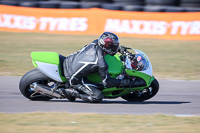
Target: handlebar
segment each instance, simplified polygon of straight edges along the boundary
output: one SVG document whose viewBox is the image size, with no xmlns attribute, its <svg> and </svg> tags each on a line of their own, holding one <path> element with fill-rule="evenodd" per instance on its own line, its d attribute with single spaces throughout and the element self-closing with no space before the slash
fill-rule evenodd
<svg viewBox="0 0 200 133">
<path fill-rule="evenodd" d="M 119 48 L 118 52 L 122 54 L 122 59 L 124 62 L 127 55 L 128 57 L 128 58 L 132 60 L 133 59 L 135 58 L 135 54 L 132 54 L 132 53 L 128 51 L 128 49 L 132 49 L 133 48 L 123 46 L 122 44 Z"/>
<path fill-rule="evenodd" d="M 118 52 L 122 54 L 123 55 L 130 52 L 127 51 L 127 49 L 131 49 L 133 48 L 123 46 L 122 44 L 119 48 Z"/>
</svg>

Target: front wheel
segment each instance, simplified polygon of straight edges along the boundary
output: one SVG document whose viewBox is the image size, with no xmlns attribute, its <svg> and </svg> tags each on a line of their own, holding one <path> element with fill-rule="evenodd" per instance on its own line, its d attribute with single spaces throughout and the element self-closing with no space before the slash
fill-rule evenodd
<svg viewBox="0 0 200 133">
<path fill-rule="evenodd" d="M 19 86 L 20 92 L 27 98 L 31 100 L 38 101 L 47 101 L 53 98 L 46 96 L 45 96 L 32 90 L 31 89 L 30 85 L 32 85 L 34 83 L 38 83 L 48 86 L 49 82 L 52 81 L 51 79 L 39 71 L 40 70 L 35 69 L 31 71 L 30 71 L 23 76 L 20 81 Z"/>
<path fill-rule="evenodd" d="M 135 92 L 133 92 L 129 94 L 122 96 L 122 98 L 130 102 L 141 102 L 149 99 L 155 96 L 159 90 L 159 84 L 157 80 L 155 79 L 154 79 L 149 87 L 144 89 L 141 93 L 141 95 L 139 95 Z"/>
</svg>

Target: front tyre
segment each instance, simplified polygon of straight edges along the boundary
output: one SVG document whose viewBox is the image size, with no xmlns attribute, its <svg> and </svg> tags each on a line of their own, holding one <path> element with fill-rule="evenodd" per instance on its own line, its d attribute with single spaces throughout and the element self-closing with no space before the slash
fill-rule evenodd
<svg viewBox="0 0 200 133">
<path fill-rule="evenodd" d="M 144 89 L 141 93 L 141 95 L 139 95 L 134 92 L 131 93 L 126 95 L 122 96 L 122 98 L 130 102 L 141 102 L 149 99 L 155 96 L 159 90 L 159 84 L 157 80 L 155 79 L 154 79 L 149 87 Z"/>
<path fill-rule="evenodd" d="M 30 71 L 23 76 L 20 81 L 19 86 L 20 92 L 27 98 L 31 100 L 38 101 L 47 101 L 53 98 L 46 96 L 45 96 L 39 93 L 37 93 L 31 90 L 30 84 L 31 85 L 36 82 L 38 83 L 47 84 L 51 79 L 39 71 L 40 70 L 35 69 L 31 71 Z"/>
</svg>

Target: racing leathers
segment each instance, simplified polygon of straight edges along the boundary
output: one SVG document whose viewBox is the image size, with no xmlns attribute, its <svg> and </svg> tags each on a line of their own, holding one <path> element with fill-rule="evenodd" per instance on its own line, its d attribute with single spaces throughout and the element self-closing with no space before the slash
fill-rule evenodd
<svg viewBox="0 0 200 133">
<path fill-rule="evenodd" d="M 98 88 L 96 85 L 92 84 L 88 84 L 84 82 L 84 78 L 88 75 L 93 73 L 98 72 L 101 78 L 104 87 L 108 88 L 109 87 L 120 86 L 120 80 L 111 78 L 108 73 L 108 66 L 104 58 L 105 54 L 98 44 L 98 39 L 87 45 L 77 52 L 73 54 L 68 56 L 65 60 L 63 65 L 64 69 L 64 74 L 67 79 L 69 82 L 70 86 L 72 86 L 78 93 L 74 94 L 73 96 L 80 98 L 85 101 L 90 102 L 101 102 L 103 98 L 103 95 L 101 91 L 99 91 L 103 88 Z"/>
</svg>

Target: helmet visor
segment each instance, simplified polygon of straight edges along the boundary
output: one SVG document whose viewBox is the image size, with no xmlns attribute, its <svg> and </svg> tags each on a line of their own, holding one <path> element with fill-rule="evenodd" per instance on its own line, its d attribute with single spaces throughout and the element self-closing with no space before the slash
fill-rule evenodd
<svg viewBox="0 0 200 133">
<path fill-rule="evenodd" d="M 119 43 L 115 43 L 117 44 L 112 45 L 108 48 L 106 52 L 111 55 L 113 56 L 114 55 L 117 53 L 119 47 Z"/>
</svg>

